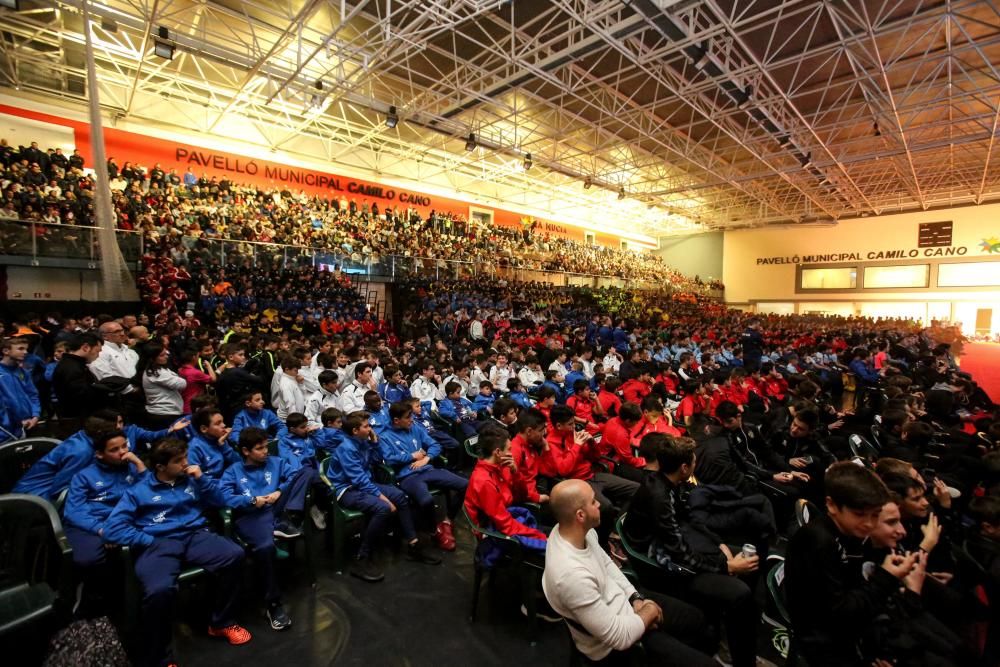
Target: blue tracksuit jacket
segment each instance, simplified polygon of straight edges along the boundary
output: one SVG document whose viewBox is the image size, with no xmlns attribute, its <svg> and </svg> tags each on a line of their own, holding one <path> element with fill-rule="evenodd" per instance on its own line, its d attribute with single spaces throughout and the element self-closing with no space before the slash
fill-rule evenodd
<svg viewBox="0 0 1000 667">
<path fill-rule="evenodd" d="M 389 428 L 379 435 L 379 448 L 383 459 L 396 473 L 397 479 L 401 479 L 420 471 L 430 469 L 432 466 L 425 466 L 415 471 L 410 469 L 409 465 L 413 463 L 412 454 L 422 448 L 432 460 L 441 454 L 441 447 L 421 426 L 413 425 L 409 429 Z"/>
<path fill-rule="evenodd" d="M 105 523 L 104 538 L 107 542 L 135 547 L 145 547 L 151 545 L 155 539 L 180 536 L 206 526 L 207 521 L 201 512 L 207 507 L 229 507 L 235 509 L 250 506 L 250 499 L 243 497 L 230 498 L 223 492 L 220 483 L 204 475 L 197 480 L 185 475 L 180 477 L 172 484 L 162 482 L 151 472 L 128 488 Z"/>
<path fill-rule="evenodd" d="M 204 473 L 213 479 L 220 480 L 228 467 L 243 460 L 230 445 L 220 445 L 199 434 L 189 441 L 188 460 L 191 465 L 198 465 Z"/>
<path fill-rule="evenodd" d="M 257 427 L 266 431 L 273 437 L 281 437 L 287 434 L 287 429 L 284 423 L 272 410 L 266 408 L 259 411 L 251 411 L 245 408 L 234 417 L 230 439 L 238 443 L 240 434 L 243 429 L 249 427 Z"/>
<path fill-rule="evenodd" d="M 379 497 L 381 493 L 373 478 L 373 471 L 381 461 L 381 455 L 377 444 L 345 434 L 344 441 L 331 455 L 327 476 L 333 486 L 337 499 L 350 488 Z"/>
<path fill-rule="evenodd" d="M 68 487 L 73 476 L 78 472 L 94 461 L 94 451 L 92 441 L 82 429 L 65 440 L 34 464 L 19 481 L 14 489 L 14 493 L 20 493 L 36 495 L 53 501 L 62 490 Z"/>
<path fill-rule="evenodd" d="M 63 522 L 95 535 L 103 528 L 107 519 L 128 488 L 150 473 L 138 473 L 133 464 L 115 466 L 96 461 L 78 472 L 71 481 L 63 515 Z"/>
</svg>

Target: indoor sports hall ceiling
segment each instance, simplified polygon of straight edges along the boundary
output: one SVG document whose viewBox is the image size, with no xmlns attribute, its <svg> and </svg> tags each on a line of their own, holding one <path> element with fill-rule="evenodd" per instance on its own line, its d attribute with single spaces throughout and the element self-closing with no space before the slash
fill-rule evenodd
<svg viewBox="0 0 1000 667">
<path fill-rule="evenodd" d="M 102 103 L 113 117 L 247 137 L 269 147 L 392 176 L 445 185 L 460 192 L 565 215 L 585 208 L 651 236 L 697 230 L 797 223 L 1000 200 L 1000 160 L 996 143 L 1000 113 L 1000 11 L 996 2 L 898 0 L 702 0 L 514 0 L 292 0 L 102 0 L 89 2 Z M 19 0 L 19 12 L 0 8 L 0 87 L 78 100 L 86 99 L 82 0 Z M 162 27 L 175 50 L 172 61 L 153 54 Z M 392 106 L 399 124 L 385 123 Z M 478 146 L 466 151 L 470 133 Z"/>
</svg>

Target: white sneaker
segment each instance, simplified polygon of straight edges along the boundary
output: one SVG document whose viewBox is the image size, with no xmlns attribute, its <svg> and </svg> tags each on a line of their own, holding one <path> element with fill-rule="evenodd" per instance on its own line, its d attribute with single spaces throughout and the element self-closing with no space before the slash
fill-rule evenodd
<svg viewBox="0 0 1000 667">
<path fill-rule="evenodd" d="M 323 530 L 327 528 L 326 518 L 321 509 L 315 505 L 311 505 L 309 512 L 313 523 L 317 530 Z"/>
</svg>

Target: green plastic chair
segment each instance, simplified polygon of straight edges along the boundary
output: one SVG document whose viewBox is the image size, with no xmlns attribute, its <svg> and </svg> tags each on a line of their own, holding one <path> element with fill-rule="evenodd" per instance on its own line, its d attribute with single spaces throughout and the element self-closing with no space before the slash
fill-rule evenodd
<svg viewBox="0 0 1000 667">
<path fill-rule="evenodd" d="M 529 628 L 528 638 L 531 645 L 535 645 L 537 638 L 537 612 L 535 594 L 543 570 L 542 566 L 525 558 L 525 547 L 516 539 L 493 529 L 482 527 L 474 521 L 463 503 L 462 514 L 478 544 L 480 539 L 492 539 L 498 542 L 504 551 L 499 567 L 508 567 L 515 573 L 520 587 L 522 602 L 527 612 Z M 484 568 L 474 556 L 473 562 L 474 570 L 473 592 L 469 620 L 475 623 L 477 616 L 477 611 L 483 576 L 488 572 L 492 583 L 495 568 Z"/>
<path fill-rule="evenodd" d="M 320 477 L 330 490 L 329 496 L 329 514 L 332 520 L 332 525 L 328 526 L 327 537 L 327 545 L 334 553 L 334 566 L 337 573 L 342 573 L 346 562 L 346 544 L 354 536 L 349 531 L 349 526 L 353 523 L 363 521 L 365 513 L 340 506 L 336 498 L 332 484 L 327 476 L 330 458 L 326 458 L 320 464 Z"/>
<path fill-rule="evenodd" d="M 790 614 L 787 607 L 784 589 L 785 563 L 783 559 L 767 573 L 766 584 L 769 595 L 780 618 L 778 619 L 784 626 L 787 632 L 789 640 L 788 652 L 785 663 L 787 667 L 793 667 L 798 661 Z"/>
</svg>

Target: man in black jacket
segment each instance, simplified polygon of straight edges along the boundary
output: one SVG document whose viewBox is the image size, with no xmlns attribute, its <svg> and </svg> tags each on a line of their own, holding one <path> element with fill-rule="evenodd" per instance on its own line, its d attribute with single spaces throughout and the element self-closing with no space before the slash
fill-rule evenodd
<svg viewBox="0 0 1000 667">
<path fill-rule="evenodd" d="M 864 558 L 863 544 L 877 524 L 882 507 L 889 500 L 889 491 L 873 472 L 849 461 L 833 465 L 825 474 L 827 516 L 813 520 L 796 533 L 790 541 L 785 566 L 785 587 L 797 648 L 811 667 L 868 667 L 875 659 L 888 660 L 891 656 L 863 655 L 860 646 L 865 633 L 884 610 L 889 597 L 897 590 L 916 562 L 916 554 L 901 556 L 890 554 L 865 578 L 862 566 Z"/>
<path fill-rule="evenodd" d="M 67 350 L 53 372 L 52 384 L 58 400 L 60 419 L 81 419 L 106 406 L 103 394 L 93 388 L 97 380 L 87 366 L 99 357 L 103 342 L 96 334 L 87 332 L 75 335 L 68 339 Z"/>
<path fill-rule="evenodd" d="M 757 555 L 747 558 L 740 551 L 734 556 L 727 545 L 719 544 L 715 553 L 698 552 L 690 545 L 681 526 L 681 517 L 687 514 L 684 497 L 685 488 L 695 468 L 695 444 L 690 438 L 673 438 L 661 433 L 650 433 L 643 437 L 640 449 L 649 453 L 644 481 L 631 500 L 625 530 L 626 536 L 642 553 L 651 548 L 661 563 L 668 561 L 692 570 L 694 574 L 671 581 L 672 593 L 699 606 L 710 615 L 721 616 L 725 625 L 734 667 L 751 667 L 757 664 L 755 644 L 761 614 L 749 585 L 734 575 L 748 574 L 756 570 L 759 562 Z"/>
</svg>

